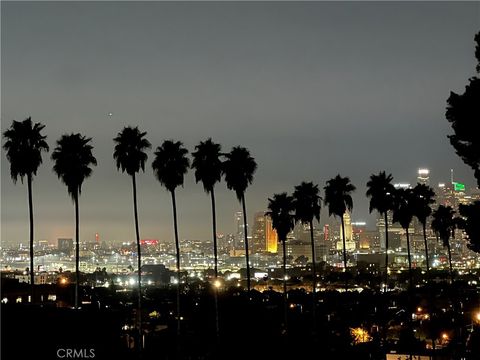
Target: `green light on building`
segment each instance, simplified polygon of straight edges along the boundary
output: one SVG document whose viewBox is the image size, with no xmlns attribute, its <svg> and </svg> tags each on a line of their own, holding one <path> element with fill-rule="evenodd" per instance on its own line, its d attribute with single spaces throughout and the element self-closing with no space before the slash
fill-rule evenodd
<svg viewBox="0 0 480 360">
<path fill-rule="evenodd" d="M 454 187 L 454 190 L 457 191 L 465 191 L 465 184 L 455 182 L 453 183 Z"/>
</svg>

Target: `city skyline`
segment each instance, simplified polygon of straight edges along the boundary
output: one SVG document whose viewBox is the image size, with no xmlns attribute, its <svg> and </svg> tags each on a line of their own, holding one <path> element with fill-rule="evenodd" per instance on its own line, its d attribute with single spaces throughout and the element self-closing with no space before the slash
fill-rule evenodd
<svg viewBox="0 0 480 360">
<path fill-rule="evenodd" d="M 115 170 L 112 140 L 124 125 L 134 125 L 146 132 L 154 148 L 167 138 L 183 141 L 191 152 L 198 142 L 210 136 L 228 151 L 234 144 L 248 147 L 260 166 L 246 195 L 249 222 L 257 211 L 266 210 L 267 198 L 277 192 L 290 191 L 304 179 L 323 185 L 338 173 L 350 177 L 355 186 L 353 220 L 370 220 L 365 185 L 370 174 L 383 170 L 392 173 L 396 182 L 415 183 L 417 168 L 429 167 L 432 184 L 449 181 L 452 167 L 457 180 L 474 187 L 473 174 L 453 152 L 446 136 L 452 132 L 444 116 L 449 91 L 461 91 L 474 70 L 473 37 L 477 29 L 478 3 L 392 4 L 237 4 L 185 4 L 151 3 L 138 4 L 2 3 L 2 132 L 15 120 L 32 116 L 32 121 L 43 123 L 51 151 L 60 134 L 80 131 L 93 139 L 94 153 L 99 162 L 91 178 L 85 181 L 80 204 L 82 241 L 99 234 L 107 241 L 134 241 L 130 180 Z M 34 184 L 36 240 L 73 236 L 73 207 L 64 187 L 52 171 L 51 152 L 45 155 Z M 153 148 L 144 173 L 138 177 L 141 238 L 173 239 L 169 195 L 155 180 L 151 168 Z M 25 185 L 12 183 L 5 153 L 1 150 L 2 242 L 28 242 L 28 207 Z M 188 172 L 184 189 L 177 191 L 181 239 L 211 239 L 209 198 Z M 219 232 L 234 231 L 233 214 L 241 209 L 233 193 L 222 182 L 216 186 Z M 346 11 L 357 10 L 357 17 L 349 16 Z M 327 212 L 322 208 L 323 223 Z"/>
</svg>

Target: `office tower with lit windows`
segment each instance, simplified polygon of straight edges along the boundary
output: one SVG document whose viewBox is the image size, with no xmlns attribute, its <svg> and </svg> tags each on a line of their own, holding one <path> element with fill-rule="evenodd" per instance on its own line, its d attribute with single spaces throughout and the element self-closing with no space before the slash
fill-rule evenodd
<svg viewBox="0 0 480 360">
<path fill-rule="evenodd" d="M 278 236 L 272 225 L 272 219 L 263 212 L 258 212 L 254 214 L 254 219 L 252 233 L 252 245 L 251 243 L 253 253 L 265 253 L 263 252 L 277 253 L 278 245 Z"/>
</svg>

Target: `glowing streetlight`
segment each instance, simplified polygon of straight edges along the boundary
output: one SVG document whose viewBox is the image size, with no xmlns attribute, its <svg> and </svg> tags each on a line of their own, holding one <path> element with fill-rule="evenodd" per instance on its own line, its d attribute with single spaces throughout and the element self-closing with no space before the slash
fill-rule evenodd
<svg viewBox="0 0 480 360">
<path fill-rule="evenodd" d="M 61 278 L 60 283 L 63 285 L 67 284 L 67 282 L 68 282 L 66 278 Z"/>
<path fill-rule="evenodd" d="M 474 318 L 476 322 L 480 323 L 480 311 L 479 311 L 474 314 Z"/>
<path fill-rule="evenodd" d="M 215 280 L 214 285 L 217 289 L 221 287 L 221 283 L 220 280 L 216 279 L 218 280 Z"/>
</svg>

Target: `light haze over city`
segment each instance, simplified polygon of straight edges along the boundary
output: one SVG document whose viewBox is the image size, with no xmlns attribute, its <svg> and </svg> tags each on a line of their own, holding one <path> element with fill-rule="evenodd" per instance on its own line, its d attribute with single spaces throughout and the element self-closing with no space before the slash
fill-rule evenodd
<svg viewBox="0 0 480 360">
<path fill-rule="evenodd" d="M 131 177 L 116 170 L 113 158 L 113 138 L 126 125 L 140 126 L 155 149 L 165 139 L 182 140 L 191 152 L 197 143 L 211 136 L 227 152 L 235 145 L 247 146 L 259 165 L 254 182 L 246 193 L 249 222 L 257 211 L 266 210 L 267 198 L 276 192 L 289 191 L 303 180 L 320 184 L 338 174 L 349 177 L 356 188 L 352 220 L 368 220 L 371 227 L 375 225 L 368 213 L 365 183 L 371 174 L 383 170 L 392 173 L 396 182 L 415 182 L 418 168 L 429 167 L 431 184 L 449 181 L 452 168 L 456 179 L 471 187 L 475 184 L 472 173 L 455 154 L 446 136 L 453 133 L 444 115 L 449 91 L 462 92 L 475 67 L 473 35 L 479 30 L 479 3 L 321 3 L 175 3 L 153 2 L 138 3 L 2 2 L 2 51 L 1 132 L 15 121 L 31 116 L 33 121 L 43 123 L 51 151 L 60 135 L 77 131 L 91 138 L 98 164 L 91 178 L 85 181 L 80 201 L 82 241 L 93 241 L 97 232 L 103 241 L 134 241 Z M 55 243 L 57 238 L 74 236 L 74 207 L 64 185 L 54 176 L 49 152 L 34 181 L 35 238 Z M 137 176 L 141 238 L 173 239 L 170 196 L 153 177 L 151 150 L 145 173 Z M 3 243 L 28 243 L 28 209 L 26 185 L 11 183 L 8 162 L 2 149 L 1 168 L 1 234 Z M 211 239 L 211 202 L 190 171 L 177 195 L 181 239 Z M 241 210 L 234 193 L 222 182 L 216 186 L 218 231 L 226 234 L 234 231 L 234 212 Z M 328 212 L 322 208 L 322 223 Z"/>
</svg>

